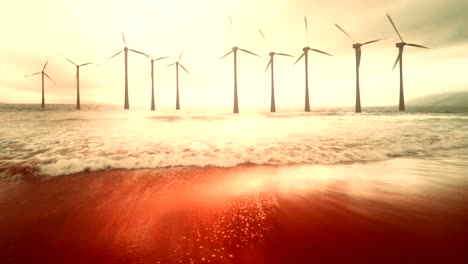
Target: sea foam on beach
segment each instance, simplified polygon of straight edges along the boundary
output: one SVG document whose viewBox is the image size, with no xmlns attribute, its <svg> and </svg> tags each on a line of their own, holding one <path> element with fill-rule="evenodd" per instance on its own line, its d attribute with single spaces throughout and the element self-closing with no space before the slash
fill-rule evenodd
<svg viewBox="0 0 468 264">
<path fill-rule="evenodd" d="M 434 113 L 421 111 L 412 113 L 398 113 L 379 109 L 359 115 L 345 109 L 329 110 L 319 110 L 309 113 L 290 111 L 281 113 L 249 112 L 236 115 L 219 111 L 182 111 L 160 110 L 155 112 L 145 111 L 124 111 L 110 107 L 85 107 L 84 111 L 75 111 L 69 106 L 54 106 L 44 111 L 32 106 L 1 105 L 0 118 L 8 125 L 0 127 L 0 174 L 22 174 L 26 167 L 42 175 L 55 176 L 87 171 L 95 171 L 109 169 L 133 169 L 187 166 L 204 167 L 208 166 L 229 167 L 244 164 L 277 165 L 306 164 L 332 164 L 379 161 L 400 157 L 423 159 L 459 159 L 468 158 L 468 115 L 464 113 Z"/>
</svg>

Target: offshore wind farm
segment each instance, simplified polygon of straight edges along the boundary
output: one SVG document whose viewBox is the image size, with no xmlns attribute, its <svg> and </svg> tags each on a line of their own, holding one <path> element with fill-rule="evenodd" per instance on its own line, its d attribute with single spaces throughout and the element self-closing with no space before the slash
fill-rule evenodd
<svg viewBox="0 0 468 264">
<path fill-rule="evenodd" d="M 417 263 L 421 262 L 466 263 L 468 210 L 468 83 L 465 72 L 468 45 L 466 12 L 468 4 L 460 1 L 393 0 L 382 2 L 359 0 L 350 2 L 296 1 L 125 0 L 35 1 L 6 3 L 0 10 L 0 121 L 0 259 L 0 263 L 305 263 Z M 403 73 L 403 50 L 412 48 L 405 56 Z"/>
</svg>

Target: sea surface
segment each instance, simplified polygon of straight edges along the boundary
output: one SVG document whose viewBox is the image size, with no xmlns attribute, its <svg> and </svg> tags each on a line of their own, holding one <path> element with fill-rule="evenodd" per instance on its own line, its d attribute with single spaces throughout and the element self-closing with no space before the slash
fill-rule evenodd
<svg viewBox="0 0 468 264">
<path fill-rule="evenodd" d="M 431 164 L 437 164 L 437 169 L 455 168 L 454 173 L 468 178 L 468 108 L 441 108 L 409 107 L 406 113 L 397 112 L 396 107 L 383 107 L 365 108 L 362 114 L 353 114 L 353 108 L 332 108 L 314 109 L 308 114 L 299 109 L 281 109 L 276 113 L 268 113 L 267 109 L 245 108 L 237 115 L 233 115 L 230 108 L 195 108 L 178 111 L 167 108 L 158 109 L 153 112 L 147 109 L 123 110 L 121 106 L 97 105 L 84 105 L 81 111 L 75 110 L 73 105 L 48 105 L 42 110 L 39 105 L 23 105 L 3 104 L 0 108 L 0 177 L 4 179 L 26 174 L 57 176 L 87 171 L 97 171 L 111 169 L 148 169 L 191 166 L 198 167 L 232 167 L 243 164 L 276 165 L 327 165 L 384 161 L 399 158 L 426 160 Z"/>
</svg>

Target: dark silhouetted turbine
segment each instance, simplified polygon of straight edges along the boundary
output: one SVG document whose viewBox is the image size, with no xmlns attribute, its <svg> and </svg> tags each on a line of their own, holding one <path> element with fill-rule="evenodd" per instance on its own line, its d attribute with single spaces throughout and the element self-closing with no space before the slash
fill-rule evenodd
<svg viewBox="0 0 468 264">
<path fill-rule="evenodd" d="M 141 53 L 143 55 L 151 61 L 151 111 L 154 111 L 155 109 L 154 90 L 154 62 L 160 60 L 167 58 L 169 57 L 167 56 L 157 58 Z"/>
<path fill-rule="evenodd" d="M 399 104 L 399 111 L 405 111 L 404 91 L 403 90 L 403 51 L 405 46 L 409 46 L 427 49 L 429 49 L 430 48 L 417 44 L 413 44 L 404 42 L 393 21 L 391 17 L 387 13 L 387 17 L 395 30 L 401 42 L 396 43 L 396 46 L 399 50 L 399 52 L 396 60 L 394 64 L 393 69 L 395 68 L 398 62 L 399 62 L 400 68 L 400 85 Z"/>
<path fill-rule="evenodd" d="M 362 43 L 360 43 L 353 38 L 341 27 L 337 24 L 334 25 L 355 43 L 351 46 L 355 49 L 356 61 L 356 95 L 355 112 L 357 113 L 361 113 L 361 106 L 360 93 L 359 72 L 360 65 L 361 59 L 361 46 L 366 45 L 384 40 L 385 39 L 377 39 L 369 41 Z"/>
<path fill-rule="evenodd" d="M 182 67 L 183 70 L 190 75 L 190 74 L 188 71 L 180 62 L 183 52 L 183 50 L 180 55 L 178 60 L 174 63 L 167 65 L 168 66 L 176 65 L 176 110 L 180 110 L 179 93 L 179 66 Z"/>
<path fill-rule="evenodd" d="M 238 100 L 237 81 L 237 51 L 239 50 L 252 55 L 257 56 L 259 56 L 258 55 L 250 51 L 243 49 L 237 47 L 237 46 L 233 46 L 231 51 L 226 54 L 220 58 L 220 60 L 229 55 L 233 52 L 234 58 L 234 104 L 233 113 L 239 113 Z M 233 29 L 231 16 L 230 19 L 231 29 Z M 235 36 L 234 39 L 234 45 L 236 45 L 235 42 Z"/>
<path fill-rule="evenodd" d="M 332 55 L 323 51 L 317 49 L 309 48 L 308 27 L 307 19 L 308 18 L 304 17 L 305 21 L 305 25 L 307 41 L 307 46 L 303 48 L 303 52 L 302 54 L 297 60 L 294 64 L 294 65 L 301 60 L 302 57 L 305 57 L 305 110 L 306 112 L 310 112 L 309 96 L 308 83 L 308 53 L 309 51 L 313 51 L 319 53 L 330 56 L 332 56 Z"/>
<path fill-rule="evenodd" d="M 45 69 L 48 63 L 49 59 L 47 59 L 47 60 L 43 67 L 42 71 L 38 72 L 28 75 L 24 76 L 26 77 L 24 78 L 32 76 L 39 74 L 41 74 L 42 78 L 42 96 L 41 107 L 44 108 L 45 108 L 45 102 L 44 85 L 44 76 L 45 76 L 55 84 L 55 83 L 50 76 L 49 77 L 45 71 Z"/>
<path fill-rule="evenodd" d="M 125 92 L 124 109 L 127 110 L 130 108 L 129 105 L 128 83 L 128 51 L 131 51 L 135 53 L 140 54 L 144 56 L 148 56 L 148 55 L 142 52 L 138 51 L 137 50 L 128 48 L 126 42 L 125 37 L 123 31 L 121 31 L 123 41 L 124 45 L 124 49 L 118 52 L 107 59 L 108 60 L 109 60 L 115 57 L 121 53 L 124 52 L 125 67 Z M 96 65 L 99 66 L 100 64 Z"/>
<path fill-rule="evenodd" d="M 271 101 L 270 112 L 276 112 L 275 98 L 274 87 L 274 55 L 284 56 L 293 57 L 293 56 L 288 54 L 282 53 L 276 53 L 272 51 L 270 52 L 269 53 L 270 59 L 265 70 L 265 72 L 267 71 L 270 66 L 271 66 Z M 268 43 L 262 31 L 259 28 L 259 31 L 263 39 Z"/>
<path fill-rule="evenodd" d="M 88 65 L 93 64 L 93 62 L 90 62 L 81 64 L 77 64 L 62 54 L 59 54 L 62 56 L 72 64 L 76 66 L 76 75 L 75 84 L 77 92 L 76 107 L 77 111 L 81 109 L 80 98 L 80 81 L 79 77 L 80 71 L 80 67 Z"/>
</svg>

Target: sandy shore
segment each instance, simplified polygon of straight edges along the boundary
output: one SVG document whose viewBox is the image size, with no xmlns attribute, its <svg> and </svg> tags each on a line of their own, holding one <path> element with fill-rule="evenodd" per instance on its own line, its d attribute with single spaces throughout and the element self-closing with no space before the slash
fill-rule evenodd
<svg viewBox="0 0 468 264">
<path fill-rule="evenodd" d="M 177 168 L 154 170 L 116 170 L 84 173 L 50 178 L 32 176 L 19 179 L 8 179 L 0 181 L 0 263 L 272 263 L 312 263 L 335 262 L 427 262 L 462 263 L 468 260 L 468 184 L 464 170 L 434 166 L 432 161 L 396 159 L 386 162 L 328 166 L 317 165 L 280 167 L 246 166 L 231 168 Z"/>
</svg>

